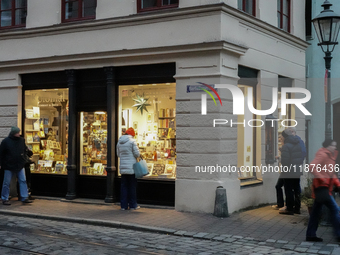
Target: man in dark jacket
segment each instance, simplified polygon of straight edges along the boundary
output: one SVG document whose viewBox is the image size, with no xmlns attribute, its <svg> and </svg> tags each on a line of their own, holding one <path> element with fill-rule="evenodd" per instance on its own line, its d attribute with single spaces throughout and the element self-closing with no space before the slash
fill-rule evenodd
<svg viewBox="0 0 340 255">
<path fill-rule="evenodd" d="M 10 183 L 13 175 L 15 174 L 18 178 L 20 189 L 20 195 L 22 203 L 29 203 L 33 202 L 28 199 L 28 190 L 25 176 L 24 167 L 27 159 L 26 154 L 27 147 L 26 147 L 24 138 L 20 137 L 20 129 L 17 127 L 12 127 L 9 136 L 3 140 L 0 146 L 0 167 L 4 172 L 4 179 L 2 189 L 1 197 L 3 205 L 10 205 L 9 199 Z"/>
<path fill-rule="evenodd" d="M 285 139 L 281 154 L 282 174 L 284 181 L 284 186 L 286 198 L 286 204 L 287 208 L 285 210 L 281 210 L 279 214 L 287 214 L 292 215 L 295 213 L 299 214 L 300 212 L 301 202 L 299 198 L 301 192 L 300 183 L 300 177 L 302 174 L 302 166 L 304 158 L 304 154 L 301 145 L 301 138 L 295 135 L 296 133 L 295 129 L 289 128 L 283 131 L 288 135 Z"/>
</svg>

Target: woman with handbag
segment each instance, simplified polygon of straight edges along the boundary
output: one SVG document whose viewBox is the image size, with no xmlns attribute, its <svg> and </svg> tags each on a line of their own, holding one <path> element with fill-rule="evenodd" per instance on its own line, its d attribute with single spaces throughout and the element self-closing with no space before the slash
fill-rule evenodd
<svg viewBox="0 0 340 255">
<path fill-rule="evenodd" d="M 340 184 L 339 180 L 335 173 L 336 172 L 335 164 L 338 153 L 336 149 L 337 143 L 331 139 L 327 139 L 322 143 L 323 147 L 318 150 L 314 159 L 309 165 L 309 170 L 314 176 L 312 189 L 314 201 L 308 224 L 306 236 L 306 241 L 322 242 L 324 240 L 316 236 L 319 220 L 323 205 L 327 206 L 330 210 L 332 223 L 336 237 L 340 242 L 340 224 L 339 207 L 332 195 L 333 187 L 339 190 Z"/>
<path fill-rule="evenodd" d="M 120 159 L 120 165 L 119 167 L 121 175 L 121 210 L 126 210 L 131 209 L 136 210 L 140 208 L 137 204 L 136 193 L 137 180 L 134 173 L 133 166 L 137 161 L 137 159 L 140 155 L 139 149 L 133 137 L 135 136 L 135 132 L 133 128 L 130 128 L 126 130 L 125 134 L 120 137 L 118 141 L 116 151 L 117 149 L 117 155 Z"/>
</svg>

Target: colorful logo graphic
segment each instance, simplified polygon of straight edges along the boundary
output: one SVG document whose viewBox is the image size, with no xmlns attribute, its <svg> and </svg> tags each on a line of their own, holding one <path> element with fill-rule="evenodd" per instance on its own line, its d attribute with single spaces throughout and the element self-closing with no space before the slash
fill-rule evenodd
<svg viewBox="0 0 340 255">
<path fill-rule="evenodd" d="M 220 97 L 216 90 L 211 86 L 207 84 L 201 82 L 197 82 L 200 84 L 205 86 L 215 93 L 215 94 L 219 100 L 222 107 L 222 102 Z M 212 94 L 206 89 L 198 87 L 200 88 L 197 89 L 200 89 L 206 92 L 213 100 L 215 104 L 216 105 L 217 105 L 216 101 Z"/>
</svg>

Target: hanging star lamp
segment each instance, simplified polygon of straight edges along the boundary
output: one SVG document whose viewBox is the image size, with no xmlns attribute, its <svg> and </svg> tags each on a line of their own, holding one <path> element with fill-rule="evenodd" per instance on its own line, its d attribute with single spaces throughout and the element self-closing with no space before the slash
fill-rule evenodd
<svg viewBox="0 0 340 255">
<path fill-rule="evenodd" d="M 151 106 L 152 105 L 147 103 L 147 102 L 149 98 L 145 98 L 144 95 L 144 94 L 140 96 L 139 94 L 136 94 L 136 98 L 133 98 L 133 100 L 137 103 L 132 106 L 137 108 L 136 111 L 137 113 L 140 109 L 141 115 L 143 115 L 143 110 L 147 111 L 148 113 L 147 106 Z"/>
</svg>

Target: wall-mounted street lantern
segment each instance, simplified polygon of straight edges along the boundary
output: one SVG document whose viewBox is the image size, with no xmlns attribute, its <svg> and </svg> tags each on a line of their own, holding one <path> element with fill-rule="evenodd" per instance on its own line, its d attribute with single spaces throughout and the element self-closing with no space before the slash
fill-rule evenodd
<svg viewBox="0 0 340 255">
<path fill-rule="evenodd" d="M 336 44 L 338 44 L 337 40 L 339 32 L 340 26 L 340 16 L 329 8 L 333 5 L 327 0 L 323 4 L 324 10 L 316 17 L 312 20 L 319 42 L 318 44 L 322 49 L 325 54 L 325 61 L 327 84 L 326 100 L 325 119 L 325 138 L 332 139 L 331 114 L 331 71 L 331 60 L 332 58 L 331 53 L 334 49 Z"/>
</svg>

